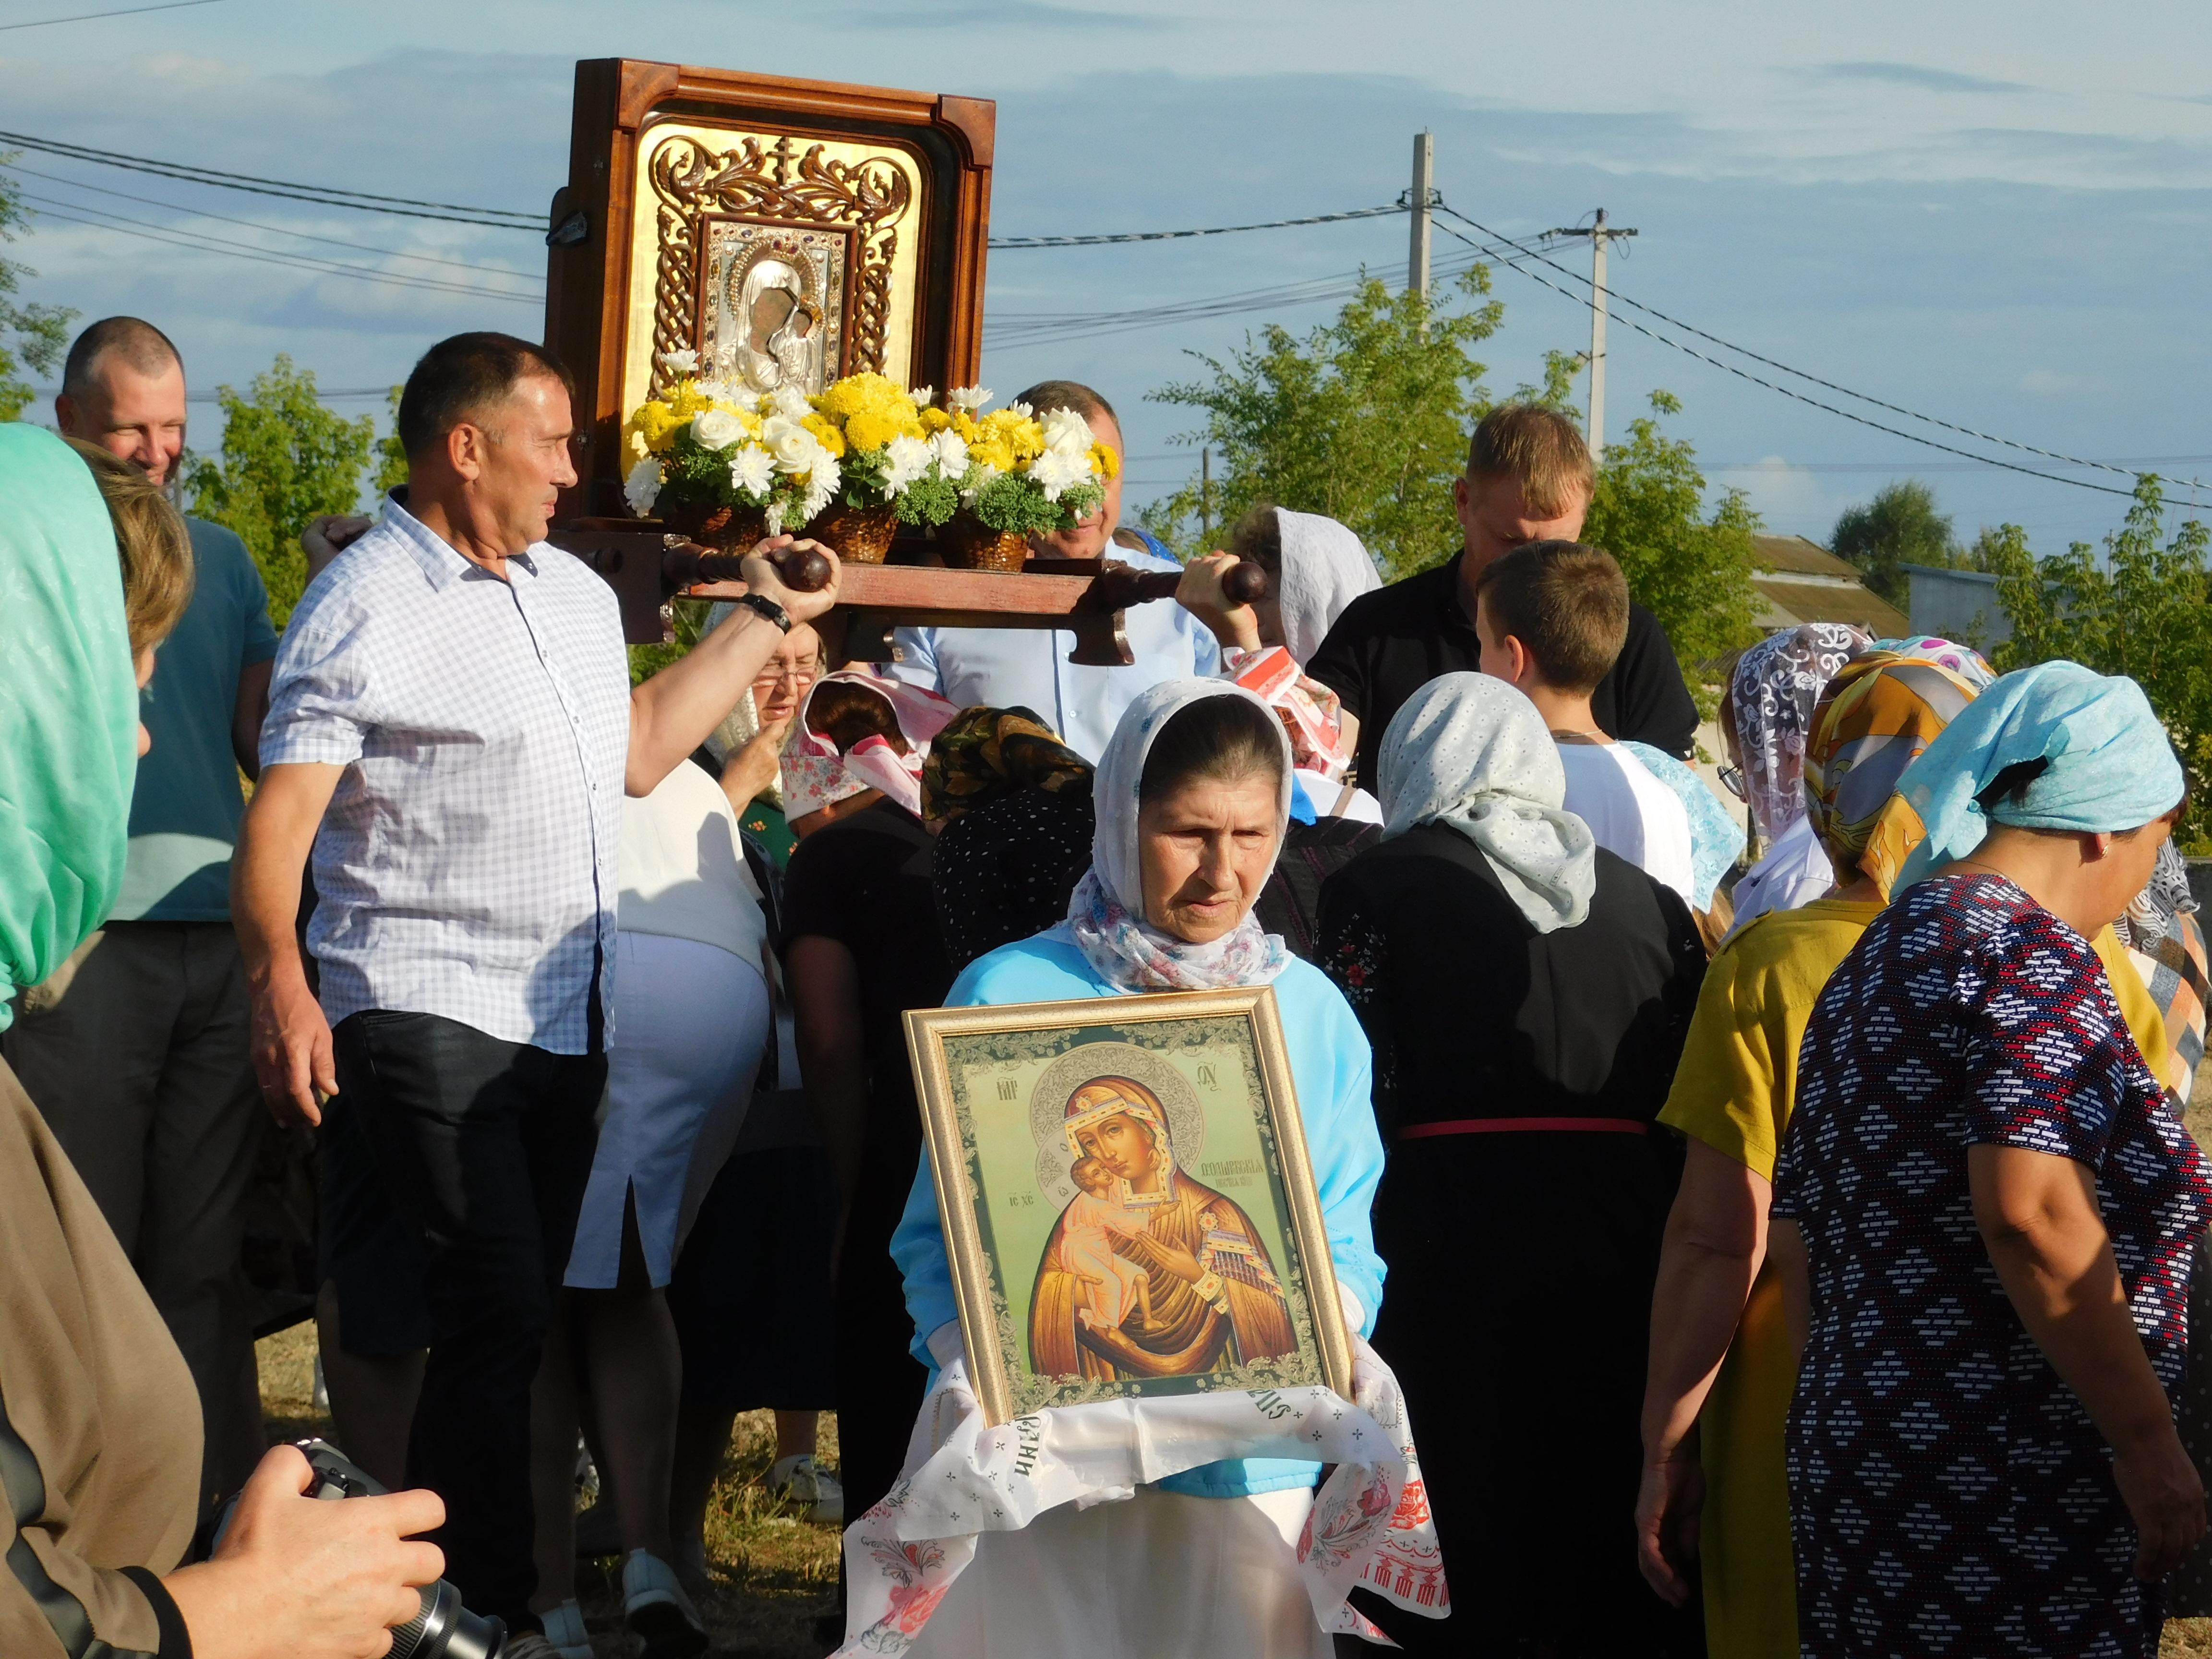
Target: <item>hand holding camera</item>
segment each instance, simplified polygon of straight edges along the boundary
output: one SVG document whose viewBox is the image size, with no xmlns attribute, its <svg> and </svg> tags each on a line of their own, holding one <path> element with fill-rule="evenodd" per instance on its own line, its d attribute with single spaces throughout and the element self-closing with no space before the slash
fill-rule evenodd
<svg viewBox="0 0 2212 1659">
<path fill-rule="evenodd" d="M 163 1580 L 191 1634 L 196 1659 L 358 1659 L 386 1651 L 398 1659 L 495 1659 L 505 1642 L 501 1625 L 465 1613 L 452 1587 L 442 1581 L 443 1553 L 416 1537 L 444 1523 L 444 1504 L 427 1489 L 388 1494 L 324 1442 L 310 1441 L 270 1449 L 228 1509 L 210 1560 L 179 1569 Z"/>
</svg>

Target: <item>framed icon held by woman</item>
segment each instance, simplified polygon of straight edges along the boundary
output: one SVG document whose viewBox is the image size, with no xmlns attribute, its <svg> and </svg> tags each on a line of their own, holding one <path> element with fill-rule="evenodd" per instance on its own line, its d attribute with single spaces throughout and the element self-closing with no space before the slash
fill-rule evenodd
<svg viewBox="0 0 2212 1659">
<path fill-rule="evenodd" d="M 1350 1398 L 1352 1358 L 1273 991 L 1264 988 L 914 1012 L 904 1016 L 972 1380 L 987 1420 L 997 1425 L 1045 1407 L 1206 1391 L 1325 1385 Z"/>
</svg>

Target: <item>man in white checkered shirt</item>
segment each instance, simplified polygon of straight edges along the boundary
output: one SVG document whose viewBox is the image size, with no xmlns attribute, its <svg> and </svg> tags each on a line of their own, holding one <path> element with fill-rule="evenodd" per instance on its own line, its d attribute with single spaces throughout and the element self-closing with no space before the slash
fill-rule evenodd
<svg viewBox="0 0 2212 1659">
<path fill-rule="evenodd" d="M 529 1393 L 595 1148 L 616 915 L 621 795 L 648 793 L 736 705 L 790 625 L 827 610 L 836 592 L 794 594 L 757 557 L 737 614 L 683 659 L 632 691 L 616 599 L 600 578 L 544 540 L 558 489 L 574 484 L 570 381 L 550 353 L 509 336 L 472 333 L 434 346 L 409 377 L 397 418 L 411 474 L 407 495 L 309 585 L 281 645 L 260 750 L 262 770 L 233 862 L 233 903 L 254 999 L 256 1074 L 277 1113 L 319 1122 L 321 1097 L 337 1095 L 404 1219 L 424 1240 L 432 1344 L 408 1451 L 408 1478 L 445 1498 L 447 1572 L 472 1609 L 534 1632 Z M 309 990 L 293 927 L 310 845 L 319 900 L 308 941 L 320 965 L 320 1002 Z"/>
</svg>

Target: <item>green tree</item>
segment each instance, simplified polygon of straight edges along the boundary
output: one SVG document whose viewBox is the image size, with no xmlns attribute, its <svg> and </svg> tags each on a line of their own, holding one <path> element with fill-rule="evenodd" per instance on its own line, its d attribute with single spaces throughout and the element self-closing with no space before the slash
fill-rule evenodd
<svg viewBox="0 0 2212 1659">
<path fill-rule="evenodd" d="M 1938 512 L 1932 488 L 1918 480 L 1905 480 L 1883 487 L 1866 505 L 1848 508 L 1839 516 L 1832 535 L 1832 551 L 1863 570 L 1868 587 L 1901 609 L 1908 604 L 1909 581 L 1901 566 L 1908 562 L 1950 568 L 1961 562 L 1953 535 L 1953 519 Z"/>
<path fill-rule="evenodd" d="M 69 325 L 78 313 L 75 310 L 34 302 L 19 305 L 14 299 L 22 280 L 37 273 L 19 263 L 0 257 L 0 421 L 15 421 L 36 396 L 36 389 L 20 377 L 23 368 L 41 374 L 52 374 L 60 363 L 68 342 Z M 21 201 L 20 185 L 4 173 L 0 173 L 0 242 L 15 241 L 27 228 L 31 212 Z M 16 152 L 0 155 L 0 167 L 16 159 Z"/>
<path fill-rule="evenodd" d="M 2098 547 L 2077 541 L 2065 553 L 2036 560 L 2018 526 L 2004 525 L 1984 533 L 1980 546 L 1997 577 L 1996 594 L 2013 625 L 2013 638 L 1996 649 L 1995 665 L 2002 672 L 2059 658 L 2076 661 L 2101 673 L 2129 676 L 2140 684 L 2172 739 L 2191 777 L 2192 807 L 2181 830 L 2185 844 L 2202 848 L 2212 818 L 2212 622 L 2205 558 L 2212 532 L 2194 518 L 2166 534 L 2164 492 L 2156 476 L 2141 477 L 2124 524 Z"/>
<path fill-rule="evenodd" d="M 369 482 L 369 492 L 380 500 L 391 490 L 408 481 L 408 460 L 398 432 L 398 414 L 403 387 L 395 385 L 389 392 L 387 402 L 392 430 L 376 441 L 374 453 L 375 470 Z"/>
<path fill-rule="evenodd" d="M 1583 535 L 1584 543 L 1607 550 L 1620 562 L 1634 598 L 1652 612 L 1665 630 L 1704 714 L 1711 715 L 1714 693 L 1707 688 L 1699 665 L 1756 637 L 1757 597 L 1750 581 L 1759 519 L 1742 491 L 1729 489 L 1707 511 L 1705 482 L 1689 442 L 1666 436 L 1660 418 L 1680 413 L 1680 401 L 1661 390 L 1650 396 L 1651 413 L 1631 422 L 1627 439 L 1607 446 Z"/>
<path fill-rule="evenodd" d="M 306 561 L 297 538 L 308 521 L 319 514 L 356 511 L 374 439 L 374 418 L 347 419 L 325 409 L 316 398 L 313 373 L 295 368 L 289 355 L 278 354 L 270 369 L 253 378 L 247 397 L 225 384 L 216 392 L 227 420 L 219 458 L 193 457 L 184 477 L 193 514 L 224 525 L 240 536 L 256 561 L 268 588 L 271 617 L 281 629 L 305 587 Z"/>
<path fill-rule="evenodd" d="M 1478 265 L 1455 284 L 1468 305 L 1435 304 L 1369 278 L 1336 319 L 1301 338 L 1277 325 L 1261 330 L 1257 342 L 1222 359 L 1195 354 L 1212 378 L 1170 384 L 1151 394 L 1152 399 L 1203 410 L 1206 424 L 1182 441 L 1210 444 L 1217 457 L 1212 514 L 1217 530 L 1261 501 L 1334 517 L 1358 533 L 1389 575 L 1405 575 L 1443 561 L 1460 544 L 1449 488 L 1463 467 L 1468 429 L 1481 411 L 1483 366 L 1468 354 L 1497 329 L 1504 309 L 1489 293 L 1488 272 Z M 1187 556 L 1199 550 L 1200 495 L 1196 480 L 1146 511 L 1141 522 Z"/>
</svg>

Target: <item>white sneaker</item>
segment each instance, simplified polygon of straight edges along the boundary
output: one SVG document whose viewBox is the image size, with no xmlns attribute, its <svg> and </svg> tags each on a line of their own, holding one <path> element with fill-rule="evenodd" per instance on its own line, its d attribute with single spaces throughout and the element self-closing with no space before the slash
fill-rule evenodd
<svg viewBox="0 0 2212 1659">
<path fill-rule="evenodd" d="M 571 1598 L 541 1615 L 545 1642 L 557 1659 L 594 1659 L 594 1652 L 577 1599 Z M 507 1650 L 511 1656 L 514 1650 L 511 1643 Z"/>
<path fill-rule="evenodd" d="M 707 1650 L 709 1641 L 702 1617 L 670 1565 L 648 1552 L 638 1549 L 625 1560 L 622 1572 L 627 1626 L 643 1639 L 642 1659 L 691 1659 Z"/>
<path fill-rule="evenodd" d="M 766 1483 L 769 1490 L 795 1503 L 806 1505 L 805 1518 L 811 1522 L 842 1526 L 844 1516 L 844 1496 L 839 1478 L 817 1468 L 811 1454 L 799 1454 L 779 1460 L 769 1470 Z"/>
</svg>

